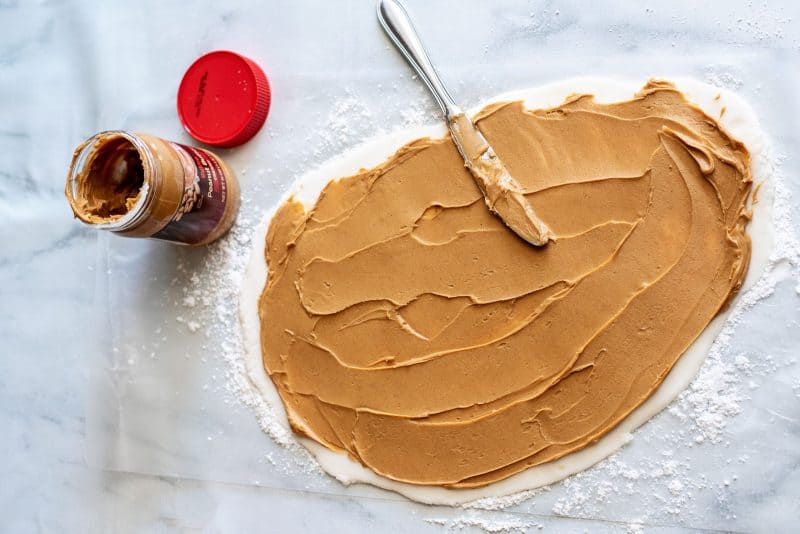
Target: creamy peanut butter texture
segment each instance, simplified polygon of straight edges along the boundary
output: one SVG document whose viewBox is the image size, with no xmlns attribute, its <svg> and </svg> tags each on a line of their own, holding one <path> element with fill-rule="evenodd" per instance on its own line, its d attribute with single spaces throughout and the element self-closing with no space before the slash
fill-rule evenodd
<svg viewBox="0 0 800 534">
<path fill-rule="evenodd" d="M 99 144 L 88 171 L 79 175 L 77 181 L 78 189 L 75 198 L 75 215 L 87 223 L 104 223 L 117 220 L 133 208 L 141 193 L 141 189 L 145 181 L 143 163 L 135 147 L 127 140 L 120 136 L 108 135 L 104 144 Z M 107 178 L 102 180 L 95 178 L 99 176 Z"/>
<path fill-rule="evenodd" d="M 523 239 L 534 245 L 541 246 L 546 244 L 552 237 L 548 228 L 535 213 L 529 201 L 525 198 L 523 188 L 509 173 L 482 135 L 463 113 L 453 118 L 449 124 L 455 144 L 464 159 L 466 167 L 470 170 L 477 185 L 483 194 L 487 207 L 501 218 L 505 224 Z"/>
<path fill-rule="evenodd" d="M 291 199 L 277 210 L 267 236 L 268 281 L 259 301 L 263 363 L 283 400 L 293 429 L 349 456 L 383 476 L 408 483 L 464 488 L 482 486 L 578 450 L 606 434 L 654 391 L 686 349 L 739 288 L 748 265 L 751 243 L 745 231 L 751 182 L 748 150 L 667 82 L 650 82 L 632 101 L 600 105 L 589 96 L 575 96 L 553 109 L 528 110 L 518 101 L 486 107 L 474 120 L 556 240 L 541 248 L 524 243 L 488 210 L 482 195 L 450 138 L 422 139 L 407 144 L 379 166 L 330 183 L 310 211 Z"/>
</svg>

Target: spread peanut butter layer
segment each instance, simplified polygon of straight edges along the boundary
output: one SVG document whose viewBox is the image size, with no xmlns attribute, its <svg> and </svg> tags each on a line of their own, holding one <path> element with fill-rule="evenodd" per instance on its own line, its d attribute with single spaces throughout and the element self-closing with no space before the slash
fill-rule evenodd
<svg viewBox="0 0 800 534">
<path fill-rule="evenodd" d="M 748 197 L 752 186 L 747 149 L 667 82 L 650 82 L 630 101 L 601 105 L 588 95 L 575 95 L 553 109 L 529 110 L 520 102 L 495 103 L 481 111 L 474 121 L 556 239 L 542 249 L 523 242 L 485 208 L 484 198 L 450 138 L 422 138 L 405 145 L 381 165 L 329 183 L 311 209 L 291 199 L 278 208 L 267 234 L 268 280 L 259 302 L 263 363 L 284 402 L 293 429 L 391 479 L 417 484 L 462 488 L 482 486 L 578 450 L 598 440 L 652 394 L 682 354 L 740 287 L 750 258 Z"/>
</svg>

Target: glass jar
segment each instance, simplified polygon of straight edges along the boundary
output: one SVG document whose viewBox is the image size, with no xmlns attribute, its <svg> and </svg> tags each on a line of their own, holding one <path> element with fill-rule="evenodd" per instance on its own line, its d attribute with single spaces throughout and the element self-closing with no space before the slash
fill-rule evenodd
<svg viewBox="0 0 800 534">
<path fill-rule="evenodd" d="M 203 245 L 218 239 L 231 228 L 239 209 L 240 193 L 236 177 L 219 157 L 208 151 L 164 140 L 151 135 L 121 131 L 105 131 L 91 137 L 76 148 L 68 175 L 65 193 L 75 216 L 85 223 L 127 237 L 147 237 L 193 246 Z"/>
</svg>

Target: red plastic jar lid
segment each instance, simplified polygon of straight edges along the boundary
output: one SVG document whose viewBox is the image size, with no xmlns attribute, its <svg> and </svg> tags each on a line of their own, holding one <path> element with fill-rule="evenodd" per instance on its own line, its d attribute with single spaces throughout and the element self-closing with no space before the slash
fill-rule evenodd
<svg viewBox="0 0 800 534">
<path fill-rule="evenodd" d="M 208 53 L 199 58 L 189 67 L 179 86 L 177 101 L 178 114 L 185 129 L 192 137 L 206 144 L 223 147 L 237 146 L 251 139 L 262 126 L 268 114 L 271 101 L 271 92 L 267 77 L 255 62 L 234 52 L 221 50 Z"/>
</svg>

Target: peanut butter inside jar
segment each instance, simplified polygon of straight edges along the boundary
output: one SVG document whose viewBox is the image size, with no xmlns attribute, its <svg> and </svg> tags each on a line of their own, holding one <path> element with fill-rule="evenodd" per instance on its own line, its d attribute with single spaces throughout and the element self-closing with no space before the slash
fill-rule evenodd
<svg viewBox="0 0 800 534">
<path fill-rule="evenodd" d="M 130 237 L 149 237 L 187 245 L 203 245 L 215 240 L 225 234 L 233 224 L 239 208 L 239 188 L 235 176 L 220 158 L 208 151 L 171 142 L 153 136 L 119 131 L 100 132 L 77 147 L 73 156 L 65 191 L 74 215 L 84 223 Z"/>
</svg>

